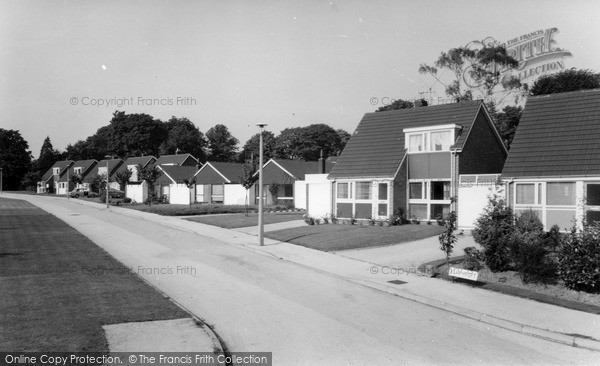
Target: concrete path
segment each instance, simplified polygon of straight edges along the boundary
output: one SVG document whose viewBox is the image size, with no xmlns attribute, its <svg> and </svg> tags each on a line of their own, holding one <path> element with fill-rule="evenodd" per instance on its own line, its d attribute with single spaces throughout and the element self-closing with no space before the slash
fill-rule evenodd
<svg viewBox="0 0 600 366">
<path fill-rule="evenodd" d="M 327 363 L 384 364 L 411 361 L 421 363 L 560 363 L 595 364 L 600 358 L 596 353 L 542 341 L 525 335 L 535 335 L 568 345 L 599 349 L 600 329 L 598 316 L 410 274 L 405 269 L 379 266 L 350 258 L 269 240 L 264 247 L 257 247 L 255 237 L 238 232 L 169 217 L 164 217 L 121 208 L 103 209 L 94 204 L 39 197 L 16 197 L 36 204 L 75 226 L 125 264 L 139 269 L 140 262 L 148 267 L 193 264 L 200 273 L 174 276 L 154 276 L 139 272 L 143 278 L 168 291 L 169 295 L 211 320 L 217 319 L 217 330 L 234 350 L 276 350 L 283 363 Z M 161 225 L 177 229 L 173 232 L 159 229 Z M 582 334 L 592 339 L 577 338 L 567 334 Z M 239 317 L 245 309 L 249 310 L 248 317 Z M 310 359 L 302 358 L 303 353 L 310 352 Z M 131 223 L 139 227 L 132 233 Z M 91 208 L 76 207 L 76 202 Z M 399 297 L 385 297 L 388 292 Z M 239 253 L 239 249 L 245 249 L 246 254 Z M 450 349 L 461 349 L 457 354 Z"/>
</svg>

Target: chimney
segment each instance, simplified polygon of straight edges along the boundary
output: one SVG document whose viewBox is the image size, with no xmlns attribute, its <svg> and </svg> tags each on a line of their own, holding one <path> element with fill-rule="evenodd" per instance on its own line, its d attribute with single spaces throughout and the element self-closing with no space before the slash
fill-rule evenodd
<svg viewBox="0 0 600 366">
<path fill-rule="evenodd" d="M 323 151 L 321 148 L 320 152 L 320 156 L 318 162 L 319 170 L 319 174 L 325 174 L 325 160 L 323 157 Z"/>
</svg>

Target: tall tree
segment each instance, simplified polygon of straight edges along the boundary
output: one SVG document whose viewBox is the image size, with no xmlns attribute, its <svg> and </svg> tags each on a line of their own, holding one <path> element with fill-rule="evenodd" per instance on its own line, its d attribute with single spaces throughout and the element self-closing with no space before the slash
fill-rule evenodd
<svg viewBox="0 0 600 366">
<path fill-rule="evenodd" d="M 61 154 L 56 150 L 54 148 L 48 135 L 45 139 L 41 148 L 39 157 L 36 161 L 36 168 L 40 175 L 43 175 L 47 170 L 53 166 L 55 162 L 59 160 Z"/>
<path fill-rule="evenodd" d="M 117 111 L 113 113 L 109 128 L 107 145 L 108 155 L 118 156 L 123 158 L 133 156 L 158 155 L 160 146 L 167 138 L 168 133 L 163 123 L 149 115 L 145 114 L 127 114 L 122 111 Z"/>
<path fill-rule="evenodd" d="M 494 118 L 496 126 L 505 143 L 510 147 L 520 120 L 523 109 L 521 106 L 505 106 L 502 112 L 496 113 L 495 114 Z"/>
<path fill-rule="evenodd" d="M 251 137 L 245 144 L 242 149 L 237 160 L 241 163 L 248 161 L 253 161 L 257 162 L 259 158 L 260 138 L 260 132 Z M 263 153 L 265 161 L 275 156 L 276 144 L 276 140 L 273 132 L 267 131 L 263 131 Z"/>
<path fill-rule="evenodd" d="M 176 118 L 174 115 L 170 120 L 164 123 L 168 135 L 165 141 L 160 146 L 160 151 L 161 155 L 180 153 L 189 153 L 198 159 L 202 162 L 206 162 L 206 154 L 207 144 L 206 139 L 200 130 L 187 118 Z"/>
<path fill-rule="evenodd" d="M 562 71 L 554 74 L 544 75 L 535 81 L 530 90 L 530 94 L 534 96 L 539 95 L 567 92 L 588 89 L 593 89 L 600 88 L 600 74 L 586 69 L 584 70 L 577 70 L 573 68 L 571 69 Z"/>
<path fill-rule="evenodd" d="M 237 144 L 239 143 L 238 139 L 232 136 L 227 127 L 221 124 L 217 124 L 206 132 L 206 136 L 208 143 L 209 153 L 208 160 L 222 162 L 231 162 L 236 160 Z"/>
<path fill-rule="evenodd" d="M 284 129 L 277 138 L 276 154 L 279 158 L 292 159 L 301 159 L 307 161 L 314 161 L 319 160 L 321 149 L 325 157 L 336 155 L 342 147 L 340 136 L 336 130 L 325 124 L 313 124 L 306 127 Z"/>
<path fill-rule="evenodd" d="M 480 98 L 499 103 L 512 92 L 520 89 L 522 86 L 517 77 L 505 75 L 504 72 L 518 67 L 518 61 L 509 55 L 504 47 L 494 40 L 488 39 L 481 41 L 475 41 L 464 47 L 453 48 L 446 52 L 442 52 L 432 66 L 421 64 L 418 71 L 423 74 L 429 74 L 445 87 L 446 94 L 456 101 L 469 100 Z M 446 82 L 437 76 L 440 69 L 451 71 L 453 76 L 451 82 Z M 504 95 L 499 99 L 493 95 L 498 87 L 502 87 Z"/>
<path fill-rule="evenodd" d="M 0 168 L 2 168 L 2 189 L 15 190 L 20 188 L 22 180 L 30 168 L 32 158 L 28 143 L 23 138 L 18 130 L 9 130 L 0 128 Z"/>
<path fill-rule="evenodd" d="M 351 137 L 351 134 L 346 131 L 342 129 L 337 129 L 336 131 L 340 139 L 340 144 L 336 150 L 335 153 L 337 155 L 341 154 L 341 153 L 345 147 L 345 146 Z"/>
<path fill-rule="evenodd" d="M 100 151 L 92 151 L 89 141 L 91 140 L 89 137 L 87 141 L 79 140 L 73 144 L 68 144 L 64 153 L 63 154 L 63 158 L 66 160 L 72 160 L 74 161 L 92 159 L 102 159 L 106 154 L 106 150 Z"/>
</svg>

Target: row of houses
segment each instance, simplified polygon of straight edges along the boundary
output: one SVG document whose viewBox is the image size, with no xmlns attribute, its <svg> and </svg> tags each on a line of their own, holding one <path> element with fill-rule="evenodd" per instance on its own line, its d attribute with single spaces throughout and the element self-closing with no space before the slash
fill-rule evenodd
<svg viewBox="0 0 600 366">
<path fill-rule="evenodd" d="M 338 159 L 309 162 L 270 159 L 263 167 L 266 204 L 288 203 L 307 210 L 309 215 L 317 217 L 329 216 L 360 219 L 388 219 L 401 212 L 414 219 L 433 220 L 444 218 L 452 209 L 457 211 L 459 228 L 471 228 L 487 203 L 490 190 L 501 182 L 507 202 L 517 213 L 530 209 L 536 211 L 547 229 L 556 224 L 562 229 L 571 227 L 576 222 L 600 220 L 600 89 L 530 97 L 523 113 L 509 153 L 483 102 L 476 101 L 365 114 Z M 244 204 L 248 193 L 250 202 L 256 202 L 258 187 L 246 191 L 239 183 L 242 164 L 209 162 L 201 165 L 193 157 L 184 154 L 171 156 L 131 158 L 119 164 L 119 160 L 109 162 L 109 170 L 130 169 L 135 165 L 157 164 L 164 173 L 158 185 L 161 193 L 172 203 L 205 202 L 231 204 Z M 97 166 L 98 174 L 106 161 L 67 162 L 58 162 L 44 177 L 40 190 L 54 183 L 57 194 L 66 193 L 64 171 L 81 174 Z M 139 202 L 145 197 L 144 184 L 132 176 L 127 195 Z M 191 191 L 183 181 L 191 176 L 195 177 L 196 184 Z"/>
<path fill-rule="evenodd" d="M 218 203 L 234 205 L 242 205 L 246 203 L 257 203 L 258 188 L 256 184 L 247 191 L 241 184 L 243 164 L 227 162 L 207 162 L 202 164 L 190 154 L 162 155 L 158 159 L 152 156 L 132 157 L 125 160 L 119 159 L 102 160 L 62 161 L 57 162 L 44 175 L 37 188 L 37 193 L 53 193 L 59 195 L 67 195 L 69 188 L 90 188 L 93 180 L 100 176 L 105 179 L 108 170 L 109 184 L 110 189 L 125 189 L 126 196 L 136 202 L 144 202 L 149 196 L 149 185 L 138 176 L 138 168 L 155 165 L 162 173 L 154 185 L 155 193 L 169 203 L 178 204 L 201 203 Z M 306 208 L 305 203 L 305 174 L 328 173 L 335 160 L 331 158 L 312 162 L 294 160 L 270 159 L 263 166 L 264 198 L 266 205 L 283 205 L 302 209 Z M 120 187 L 116 177 L 118 173 L 125 170 L 133 172 L 125 187 Z M 74 176 L 78 176 L 78 183 L 71 183 Z"/>
<path fill-rule="evenodd" d="M 339 218 L 352 217 L 359 219 L 386 219 L 401 210 L 409 217 L 424 220 L 435 220 L 446 216 L 450 210 L 457 210 L 459 228 L 471 228 L 487 204 L 490 191 L 503 188 L 504 198 L 517 214 L 525 210 L 535 210 L 547 230 L 555 224 L 564 230 L 585 222 L 600 221 L 600 89 L 529 97 L 523 112 L 510 151 L 505 146 L 483 102 L 479 101 L 365 114 L 332 170 L 326 177 L 307 176 L 308 212 L 315 217 L 331 214 Z"/>
</svg>

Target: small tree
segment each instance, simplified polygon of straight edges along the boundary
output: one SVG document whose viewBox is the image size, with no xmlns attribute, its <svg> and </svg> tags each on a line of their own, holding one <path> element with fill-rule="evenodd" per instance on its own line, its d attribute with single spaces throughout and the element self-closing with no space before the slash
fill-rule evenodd
<svg viewBox="0 0 600 366">
<path fill-rule="evenodd" d="M 457 241 L 457 238 L 454 232 L 456 229 L 456 224 L 457 218 L 456 211 L 452 210 L 448 215 L 445 220 L 445 225 L 444 223 L 445 230 L 439 236 L 440 248 L 446 255 L 446 262 L 448 269 L 450 264 L 449 261 L 450 256 Z M 451 201 L 453 203 L 456 199 L 453 197 Z"/>
<path fill-rule="evenodd" d="M 97 174 L 93 176 L 92 176 L 90 180 L 90 191 L 100 194 L 100 191 L 103 187 L 103 180 L 104 180 L 103 176 Z"/>
<path fill-rule="evenodd" d="M 147 198 L 150 206 L 155 195 L 154 188 L 155 183 L 162 174 L 162 172 L 157 166 L 153 165 L 148 165 L 142 168 L 138 166 L 136 167 L 137 169 L 139 179 L 146 182 L 148 186 L 149 193 Z"/>
<path fill-rule="evenodd" d="M 126 169 L 124 170 L 119 171 L 115 174 L 115 178 L 118 183 L 121 190 L 125 192 L 125 196 L 126 196 L 127 184 L 133 173 L 130 169 Z"/>
<path fill-rule="evenodd" d="M 69 193 L 72 189 L 71 190 L 71 185 L 74 186 L 73 190 L 77 185 L 82 183 L 82 179 L 81 175 L 77 174 L 71 175 L 68 189 Z"/>
<path fill-rule="evenodd" d="M 279 188 L 279 184 L 273 182 L 269 187 L 268 189 L 271 194 L 272 197 L 274 202 L 277 203 L 277 200 Z"/>
<path fill-rule="evenodd" d="M 253 187 L 255 183 L 258 179 L 258 175 L 255 175 L 257 169 L 255 165 L 250 161 L 246 161 L 243 166 L 242 170 L 242 174 L 243 175 L 239 176 L 240 184 L 244 187 L 246 191 L 245 210 L 245 216 L 248 216 L 249 194 L 249 190 Z"/>
<path fill-rule="evenodd" d="M 490 195 L 489 202 L 487 207 L 477 220 L 473 235 L 474 240 L 483 247 L 485 263 L 492 272 L 503 271 L 508 269 L 510 263 L 509 242 L 509 236 L 513 232 L 514 218 L 512 209 L 506 205 L 505 201 L 501 197 L 501 192 L 497 190 Z"/>
<path fill-rule="evenodd" d="M 194 187 L 196 183 L 196 179 L 195 176 L 191 176 L 193 177 L 185 178 L 183 180 L 184 184 L 186 185 L 189 191 L 189 207 L 191 210 L 192 204 L 192 190 Z"/>
</svg>

